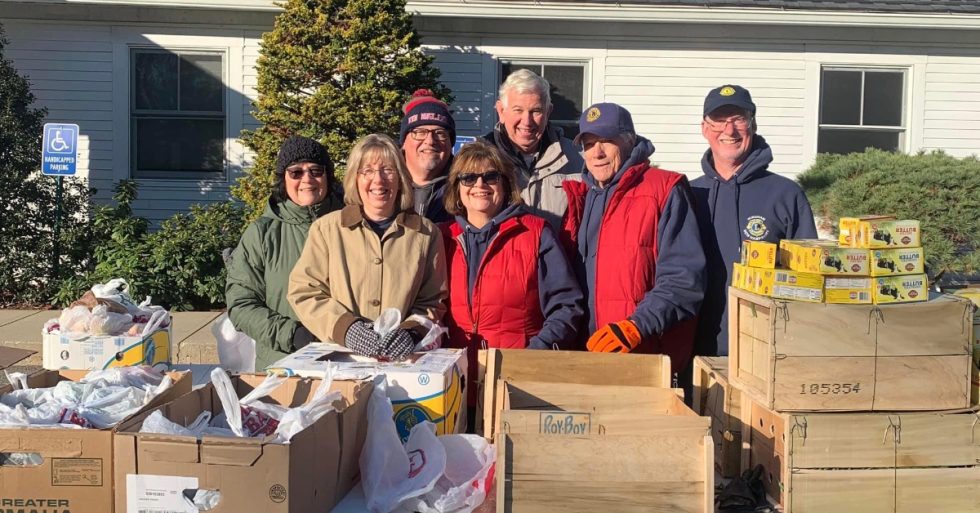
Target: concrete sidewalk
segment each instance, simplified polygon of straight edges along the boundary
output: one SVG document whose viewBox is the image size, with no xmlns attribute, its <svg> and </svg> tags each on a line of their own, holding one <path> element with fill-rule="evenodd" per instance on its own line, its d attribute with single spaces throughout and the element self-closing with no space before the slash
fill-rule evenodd
<svg viewBox="0 0 980 513">
<path fill-rule="evenodd" d="M 172 312 L 173 341 L 176 358 L 174 363 L 185 364 L 217 364 L 218 360 L 215 340 L 210 329 L 212 322 L 223 312 Z M 20 364 L 29 366 L 41 364 L 41 334 L 44 323 L 51 318 L 56 318 L 61 314 L 61 310 L 0 310 L 0 345 L 38 351 L 35 355 Z"/>
</svg>

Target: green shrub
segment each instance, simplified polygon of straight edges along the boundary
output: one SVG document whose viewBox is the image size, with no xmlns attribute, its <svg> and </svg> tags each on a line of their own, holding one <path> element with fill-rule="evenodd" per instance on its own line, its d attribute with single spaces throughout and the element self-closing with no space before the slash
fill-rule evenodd
<svg viewBox="0 0 980 513">
<path fill-rule="evenodd" d="M 28 80 L 17 73 L 11 62 L 2 56 L 6 41 L 0 26 L 0 190 L 4 193 L 0 208 L 0 296 L 0 306 L 31 306 L 47 304 L 57 289 L 59 276 L 70 276 L 91 256 L 93 238 L 89 216 L 89 201 L 93 191 L 80 179 L 65 178 L 60 229 L 60 258 L 56 268 L 53 261 L 54 243 L 53 229 L 56 211 L 56 178 L 40 175 L 41 137 L 45 110 L 32 107 L 36 97 L 30 92 Z"/>
<path fill-rule="evenodd" d="M 253 131 L 243 131 L 242 140 L 255 154 L 255 160 L 233 190 L 234 195 L 248 205 L 252 219 L 260 214 L 272 189 L 275 158 L 283 140 L 295 134 L 311 137 L 324 143 L 340 174 L 353 142 L 361 136 L 375 132 L 397 134 L 401 116 L 401 106 L 417 88 L 429 88 L 446 101 L 451 101 L 448 89 L 438 84 L 439 69 L 432 65 L 433 58 L 423 54 L 404 0 L 287 0 L 282 4 L 283 12 L 277 16 L 273 30 L 263 35 L 257 66 L 258 82 L 254 116 L 263 126 Z"/>
<path fill-rule="evenodd" d="M 933 276 L 944 272 L 977 273 L 980 268 L 980 200 L 980 161 L 975 157 L 958 159 L 939 151 L 909 155 L 870 149 L 865 152 L 846 155 L 820 155 L 813 166 L 798 178 L 807 194 L 816 215 L 827 217 L 835 226 L 839 217 L 867 214 L 896 214 L 899 218 L 920 220 L 927 263 Z"/>
<path fill-rule="evenodd" d="M 221 254 L 223 249 L 236 246 L 245 226 L 243 207 L 231 202 L 192 206 L 190 214 L 178 214 L 164 221 L 159 230 L 149 233 L 147 220 L 132 215 L 131 203 L 137 196 L 137 184 L 132 181 L 120 181 L 115 188 L 115 206 L 99 207 L 94 216 L 95 231 L 98 241 L 90 265 L 85 271 L 63 281 L 56 299 L 58 304 L 65 305 L 79 296 L 93 284 L 119 277 L 129 281 L 133 298 L 138 301 L 150 295 L 154 302 L 173 310 L 207 310 L 224 307 L 224 288 L 226 275 Z"/>
</svg>

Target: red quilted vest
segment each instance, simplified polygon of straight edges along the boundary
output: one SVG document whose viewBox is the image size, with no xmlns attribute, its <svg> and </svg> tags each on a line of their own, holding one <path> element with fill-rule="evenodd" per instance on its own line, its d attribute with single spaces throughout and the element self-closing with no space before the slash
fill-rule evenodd
<svg viewBox="0 0 980 513">
<path fill-rule="evenodd" d="M 541 330 L 544 319 L 539 299 L 538 282 L 538 257 L 541 234 L 546 220 L 530 214 L 522 214 L 503 221 L 484 254 L 473 290 L 472 304 L 468 295 L 468 266 L 462 239 L 464 230 L 455 222 L 441 225 L 447 252 L 449 295 L 446 322 L 450 347 L 464 348 L 468 349 L 469 376 L 474 379 L 477 374 L 477 350 L 488 348 L 526 348 L 531 338 Z M 475 405 L 476 395 L 474 383 L 470 379 L 469 396 L 471 405 Z"/>
<path fill-rule="evenodd" d="M 671 189 L 685 177 L 681 174 L 650 167 L 647 161 L 626 170 L 608 203 L 598 232 L 597 262 L 594 289 L 586 292 L 594 295 L 596 326 L 600 327 L 628 318 L 645 295 L 655 284 L 656 272 L 658 224 Z M 690 319 L 675 325 L 659 337 L 654 336 L 643 341 L 634 352 L 643 353 L 668 354 L 673 371 L 678 373 L 687 366 L 692 356 L 696 319 Z M 577 242 L 588 185 L 582 182 L 566 181 L 563 185 L 570 202 L 562 225 L 562 240 L 570 254 L 578 254 Z"/>
</svg>

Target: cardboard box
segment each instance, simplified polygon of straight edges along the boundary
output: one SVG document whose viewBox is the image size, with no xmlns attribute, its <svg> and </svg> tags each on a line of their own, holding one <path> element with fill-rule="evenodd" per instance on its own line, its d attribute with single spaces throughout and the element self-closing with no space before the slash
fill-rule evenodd
<svg viewBox="0 0 980 513">
<path fill-rule="evenodd" d="M 843 217 L 839 219 L 839 232 L 838 241 L 840 246 L 845 247 L 857 247 L 857 238 L 861 222 L 870 221 L 880 221 L 895 220 L 897 217 L 890 215 L 864 215 L 866 216 L 848 217 Z"/>
<path fill-rule="evenodd" d="M 26 452 L 39 454 L 42 463 L 37 466 L 0 466 L 0 511 L 32 512 L 111 513 L 113 509 L 113 429 L 21 428 L 1 428 L 0 433 L 0 452 Z M 61 371 L 43 370 L 29 376 L 28 383 L 31 388 L 51 387 L 64 380 L 80 380 L 89 371 L 67 370 Z M 189 373 L 169 373 L 174 381 L 173 386 L 153 400 L 143 411 L 162 405 L 190 391 L 192 380 Z M 29 356 L 35 352 L 0 346 L 0 365 L 5 368 Z M 11 385 L 4 385 L 0 390 L 0 395 L 12 391 Z"/>
<path fill-rule="evenodd" d="M 874 304 L 882 304 L 916 302 L 928 300 L 928 277 L 924 274 L 905 275 L 874 278 L 873 299 Z"/>
<path fill-rule="evenodd" d="M 731 284 L 735 287 L 738 288 L 745 288 L 746 272 L 746 267 L 737 262 L 733 264 Z"/>
<path fill-rule="evenodd" d="M 500 414 L 505 408 L 504 382 L 515 382 L 562 383 L 578 385 L 579 388 L 586 389 L 596 385 L 617 385 L 659 388 L 670 388 L 673 383 L 669 358 L 665 355 L 643 354 L 596 353 L 571 351 L 541 351 L 521 349 L 490 349 L 479 352 L 477 383 L 480 400 L 477 413 L 478 431 L 491 440 L 500 429 Z"/>
<path fill-rule="evenodd" d="M 714 512 L 713 446 L 707 418 L 698 416 L 683 404 L 679 391 L 657 387 L 525 382 L 504 382 L 502 389 L 506 409 L 502 411 L 502 430 L 496 434 L 497 459 L 496 471 L 498 511 L 627 512 L 650 512 L 652 505 L 664 505 L 663 511 L 695 513 Z"/>
<path fill-rule="evenodd" d="M 444 348 L 416 354 L 404 362 L 379 362 L 375 359 L 355 355 L 345 347 L 333 344 L 313 343 L 269 366 L 270 371 L 280 371 L 287 375 L 310 377 L 324 377 L 329 362 L 337 364 L 336 379 L 362 379 L 376 375 L 385 375 L 388 386 L 388 395 L 392 402 L 397 430 L 403 441 L 407 439 L 412 427 L 423 421 L 429 421 L 436 425 L 437 434 L 441 435 L 465 432 L 466 427 L 465 386 L 467 363 L 465 350 Z"/>
<path fill-rule="evenodd" d="M 967 326 L 972 324 L 972 305 L 965 299 L 947 295 L 938 295 L 928 302 L 886 305 L 856 305 L 818 304 L 774 299 L 730 288 L 729 303 L 729 380 L 768 408 L 779 411 L 910 411 L 966 408 L 970 406 L 971 349 Z"/>
<path fill-rule="evenodd" d="M 367 431 L 367 403 L 373 387 L 369 381 L 334 380 L 330 389 L 342 392 L 343 398 L 336 404 L 337 410 L 325 414 L 312 425 L 294 436 L 288 444 L 267 443 L 264 439 L 206 436 L 201 440 L 188 436 L 138 433 L 149 411 L 121 425 L 114 441 L 116 490 L 115 502 L 116 512 L 131 511 L 126 504 L 159 497 L 138 496 L 138 483 L 151 489 L 157 494 L 173 491 L 174 485 L 160 478 L 189 478 L 197 484 L 191 488 L 217 490 L 222 494 L 212 513 L 259 511 L 273 513 L 327 512 L 352 489 L 358 474 L 358 459 Z M 223 412 L 220 400 L 211 383 L 158 408 L 166 418 L 183 425 L 193 422 L 202 411 Z M 293 407 L 306 403 L 319 383 L 316 379 L 293 377 L 271 393 L 267 399 L 277 404 Z M 239 397 L 246 395 L 266 378 L 261 375 L 239 375 L 231 378 Z M 178 489 L 187 485 L 176 479 Z"/>
<path fill-rule="evenodd" d="M 756 292 L 776 298 L 789 299 L 810 302 L 821 302 L 823 298 L 823 289 L 824 279 L 822 275 L 781 269 L 777 269 L 773 272 L 769 294 L 764 293 L 765 287 L 761 288 Z"/>
<path fill-rule="evenodd" d="M 803 254 L 802 265 L 793 268 L 797 270 L 834 276 L 867 276 L 870 272 L 870 257 L 868 249 L 840 247 L 833 241 L 810 242 L 802 247 Z"/>
<path fill-rule="evenodd" d="M 741 474 L 742 429 L 740 412 L 741 404 L 741 392 L 728 381 L 728 357 L 695 356 L 693 366 L 693 409 L 697 414 L 711 419 L 711 430 L 714 447 L 715 468 L 722 477 L 733 478 Z"/>
<path fill-rule="evenodd" d="M 771 269 L 775 267 L 777 256 L 777 245 L 771 242 L 744 240 L 741 246 L 741 264 L 750 267 Z"/>
<path fill-rule="evenodd" d="M 866 248 L 921 247 L 920 223 L 916 220 L 872 220 L 860 222 L 856 246 Z"/>
<path fill-rule="evenodd" d="M 923 248 L 918 247 L 914 248 L 877 249 L 871 251 L 872 259 L 871 272 L 871 276 L 883 276 L 913 274 L 921 274 L 925 272 L 925 261 Z"/>
<path fill-rule="evenodd" d="M 42 362 L 44 369 L 57 370 L 62 369 L 89 370 L 138 365 L 150 365 L 160 370 L 169 369 L 172 363 L 172 324 L 166 328 L 154 331 L 146 337 L 134 336 L 90 336 L 82 339 L 74 340 L 60 334 L 42 334 Z"/>
<path fill-rule="evenodd" d="M 826 277 L 824 284 L 824 302 L 830 304 L 871 304 L 873 293 L 873 279 L 869 277 Z"/>
<path fill-rule="evenodd" d="M 778 413 L 743 395 L 742 418 L 743 449 L 742 460 L 744 470 L 760 464 L 764 467 L 763 482 L 769 495 L 778 501 L 785 513 L 821 513 L 845 511 L 879 513 L 934 511 L 948 513 L 976 512 L 980 495 L 980 438 L 976 435 L 977 411 L 904 413 Z"/>
</svg>

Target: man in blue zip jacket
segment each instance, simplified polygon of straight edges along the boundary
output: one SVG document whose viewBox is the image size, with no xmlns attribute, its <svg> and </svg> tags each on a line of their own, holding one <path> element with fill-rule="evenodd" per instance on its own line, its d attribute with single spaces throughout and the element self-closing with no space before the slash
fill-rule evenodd
<svg viewBox="0 0 980 513">
<path fill-rule="evenodd" d="M 773 159 L 772 150 L 763 137 L 757 134 L 756 107 L 748 90 L 738 85 L 724 85 L 710 91 L 705 99 L 701 127 L 709 146 L 701 161 L 703 176 L 691 181 L 707 262 L 707 287 L 700 314 L 695 346 L 695 355 L 728 355 L 727 287 L 731 282 L 732 263 L 738 261 L 743 240 L 765 241 L 777 243 L 782 239 L 817 238 L 817 233 L 811 208 L 803 191 L 795 181 L 771 172 L 768 168 Z"/>
</svg>

